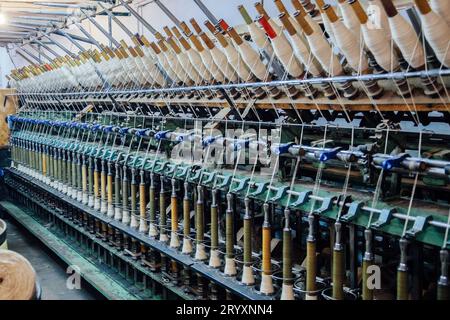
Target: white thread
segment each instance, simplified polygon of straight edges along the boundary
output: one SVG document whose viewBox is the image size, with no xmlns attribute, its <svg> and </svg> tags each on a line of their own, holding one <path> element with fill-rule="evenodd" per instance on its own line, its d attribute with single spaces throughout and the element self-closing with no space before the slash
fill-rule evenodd
<svg viewBox="0 0 450 320">
<path fill-rule="evenodd" d="M 444 20 L 435 12 L 432 11 L 424 15 L 420 13 L 420 19 L 421 17 L 423 31 L 425 36 L 440 62 L 447 67 L 450 67 L 450 51 L 446 50 L 449 42 L 450 28 Z"/>
<path fill-rule="evenodd" d="M 326 40 L 321 33 L 314 33 L 307 36 L 308 41 L 312 52 L 316 57 L 321 64 L 325 71 L 331 76 L 336 76 L 342 74 L 343 70 L 337 57 L 333 53 L 331 48 L 329 44 Z"/>
<path fill-rule="evenodd" d="M 220 69 L 226 78 L 231 82 L 235 82 L 237 81 L 236 70 L 235 72 L 233 68 L 229 63 L 227 57 L 219 48 L 215 47 L 214 46 L 211 50 L 211 54 L 216 64 Z"/>
<path fill-rule="evenodd" d="M 448 0 L 430 0 L 430 2 L 429 3 L 433 11 L 440 15 L 447 23 L 450 27 L 450 1 Z"/>
<path fill-rule="evenodd" d="M 398 68 L 399 64 L 397 55 L 395 51 L 391 51 L 390 41 L 383 30 L 377 29 L 369 29 L 366 24 L 362 24 L 361 26 L 364 39 L 367 46 L 372 53 L 379 66 L 385 70 L 385 71 L 389 72 Z"/>
<path fill-rule="evenodd" d="M 245 81 L 251 78 L 252 76 L 250 70 L 245 63 L 242 63 L 240 54 L 239 53 L 235 47 L 231 44 L 230 44 L 224 48 L 225 53 L 228 59 L 229 63 L 235 70 L 238 73 L 239 77 Z"/>
<path fill-rule="evenodd" d="M 215 63 L 211 53 L 208 49 L 204 49 L 204 50 L 200 52 L 201 59 L 208 70 L 212 75 L 215 80 L 220 82 L 224 82 L 225 79 L 223 74 L 220 70 L 216 63 Z"/>
<path fill-rule="evenodd" d="M 389 24 L 391 28 L 392 36 L 393 40 L 397 45 L 406 61 L 414 68 L 418 68 L 422 67 L 425 63 L 425 56 L 424 51 L 420 43 L 417 35 L 412 26 L 399 14 L 398 14 L 393 17 L 389 18 Z"/>
<path fill-rule="evenodd" d="M 200 55 L 197 51 L 192 48 L 188 49 L 186 52 L 193 67 L 199 74 L 201 78 L 209 83 L 212 79 L 212 75 L 206 67 L 202 60 L 201 56 Z"/>
<path fill-rule="evenodd" d="M 336 37 L 334 31 L 331 26 L 331 22 L 328 17 L 327 14 L 323 13 L 321 15 L 325 30 L 329 36 L 331 42 L 335 47 L 340 48 L 337 44 Z"/>
<path fill-rule="evenodd" d="M 239 52 L 240 52 L 245 63 L 249 66 L 253 73 L 259 80 L 264 81 L 267 73 L 267 69 L 264 63 L 260 59 L 259 55 L 249 44 L 249 43 L 244 40 L 238 47 Z"/>
<path fill-rule="evenodd" d="M 180 82 L 181 80 L 175 72 L 169 62 L 169 61 L 166 56 L 163 52 L 161 52 L 156 55 L 156 56 L 159 62 L 162 67 L 167 73 L 172 80 L 176 82 Z"/>
<path fill-rule="evenodd" d="M 330 25 L 331 26 L 335 35 L 337 45 L 341 50 L 346 58 L 348 63 L 353 69 L 355 71 L 361 70 L 364 71 L 368 69 L 368 62 L 367 58 L 364 54 L 360 45 L 358 38 L 349 30 L 347 28 L 342 21 L 338 20 Z"/>
<path fill-rule="evenodd" d="M 309 73 L 316 77 L 319 77 L 321 73 L 320 67 L 316 60 L 311 58 L 311 54 L 308 48 L 301 39 L 298 34 L 294 34 L 296 35 L 291 36 L 291 42 L 293 46 L 295 55 L 303 64 L 306 68 Z"/>
<path fill-rule="evenodd" d="M 292 76 L 296 78 L 300 77 L 303 72 L 302 66 L 298 63 L 297 59 L 293 56 L 294 54 L 293 50 L 291 46 L 285 37 L 278 36 L 272 39 L 272 44 L 276 55 L 284 67 L 287 72 Z"/>
<path fill-rule="evenodd" d="M 269 56 L 273 56 L 273 50 L 271 46 L 270 45 L 269 41 L 267 41 L 267 37 L 264 31 L 255 23 L 252 23 L 248 25 L 248 29 L 251 37 L 254 42 L 259 49 L 264 50 L 266 51 Z"/>
<path fill-rule="evenodd" d="M 343 18 L 343 22 L 347 29 L 354 33 L 357 38 L 359 38 L 360 34 L 360 25 L 361 25 L 358 18 L 348 2 L 346 1 L 344 2 L 339 2 L 339 6 Z"/>
</svg>

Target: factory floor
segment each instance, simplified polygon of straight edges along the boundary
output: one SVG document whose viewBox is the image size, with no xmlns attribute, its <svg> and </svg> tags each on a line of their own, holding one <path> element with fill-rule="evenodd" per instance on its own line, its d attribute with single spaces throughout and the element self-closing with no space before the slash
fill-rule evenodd
<svg viewBox="0 0 450 320">
<path fill-rule="evenodd" d="M 41 300 L 86 300 L 103 299 L 103 296 L 99 295 L 90 285 L 82 281 L 81 284 L 81 289 L 75 289 L 71 290 L 67 288 L 66 283 L 69 274 L 66 274 L 66 265 L 47 249 L 37 240 L 25 230 L 10 219 L 5 219 L 8 226 L 7 237 L 8 249 L 18 252 L 28 259 L 36 271 L 38 279 L 42 288 Z"/>
</svg>

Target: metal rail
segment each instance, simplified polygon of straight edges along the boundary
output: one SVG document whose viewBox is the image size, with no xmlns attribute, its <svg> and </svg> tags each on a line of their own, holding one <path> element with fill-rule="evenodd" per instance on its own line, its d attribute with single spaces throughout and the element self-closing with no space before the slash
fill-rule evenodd
<svg viewBox="0 0 450 320">
<path fill-rule="evenodd" d="M 218 90 L 222 89 L 227 90 L 231 89 L 244 88 L 276 87 L 283 86 L 297 86 L 306 84 L 339 83 L 349 81 L 389 80 L 402 79 L 436 77 L 443 77 L 450 76 L 450 69 L 434 69 L 426 71 L 402 72 L 398 72 L 382 74 L 356 75 L 348 76 L 326 77 L 311 78 L 305 79 L 286 80 L 263 82 L 245 83 L 196 86 L 165 88 L 144 89 L 134 90 L 116 90 L 112 89 L 103 91 L 76 92 L 44 93 L 46 92 L 25 93 L 30 96 L 80 96 L 93 95 L 116 94 L 145 94 L 181 92 L 186 92 L 204 90 Z M 12 95 L 22 95 L 22 93 L 9 94 Z"/>
</svg>

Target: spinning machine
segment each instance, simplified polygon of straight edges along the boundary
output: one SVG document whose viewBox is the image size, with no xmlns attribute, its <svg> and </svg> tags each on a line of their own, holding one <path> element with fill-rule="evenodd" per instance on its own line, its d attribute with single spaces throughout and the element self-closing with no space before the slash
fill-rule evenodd
<svg viewBox="0 0 450 320">
<path fill-rule="evenodd" d="M 242 17 L 242 24 L 233 26 L 208 9 L 201 0 L 185 1 L 187 5 L 203 11 L 208 20 L 179 21 L 161 0 L 154 1 L 174 24 L 160 27 L 142 17 L 129 1 L 121 0 L 112 5 L 100 3 L 94 12 L 82 9 L 81 18 L 88 20 L 111 40 L 111 47 L 92 38 L 93 49 L 86 49 L 69 36 L 79 51 L 51 57 L 40 63 L 24 52 L 20 52 L 31 64 L 13 70 L 9 77 L 19 102 L 19 113 L 8 118 L 12 165 L 4 171 L 8 197 L 73 247 L 105 266 L 105 270 L 131 280 L 140 297 L 197 299 L 368 300 L 447 300 L 449 296 L 448 259 L 450 219 L 450 101 L 449 97 L 450 55 L 450 5 L 448 0 L 395 1 L 391 0 L 271 0 L 228 7 Z M 99 13 L 107 14 L 130 39 L 114 39 L 95 19 Z M 133 33 L 112 11 L 117 8 L 125 10 L 143 26 L 146 35 Z M 279 13 L 268 15 L 268 2 L 273 2 Z"/>
</svg>

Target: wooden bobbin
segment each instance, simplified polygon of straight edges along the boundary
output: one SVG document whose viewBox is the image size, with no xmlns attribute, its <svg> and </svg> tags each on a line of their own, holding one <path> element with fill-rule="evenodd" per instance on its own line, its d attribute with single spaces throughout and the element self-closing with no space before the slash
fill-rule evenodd
<svg viewBox="0 0 450 320">
<path fill-rule="evenodd" d="M 6 250 L 0 250 L 0 300 L 31 300 L 36 299 L 37 292 L 36 283 L 36 274 L 34 269 L 27 259 L 15 252 Z"/>
</svg>

